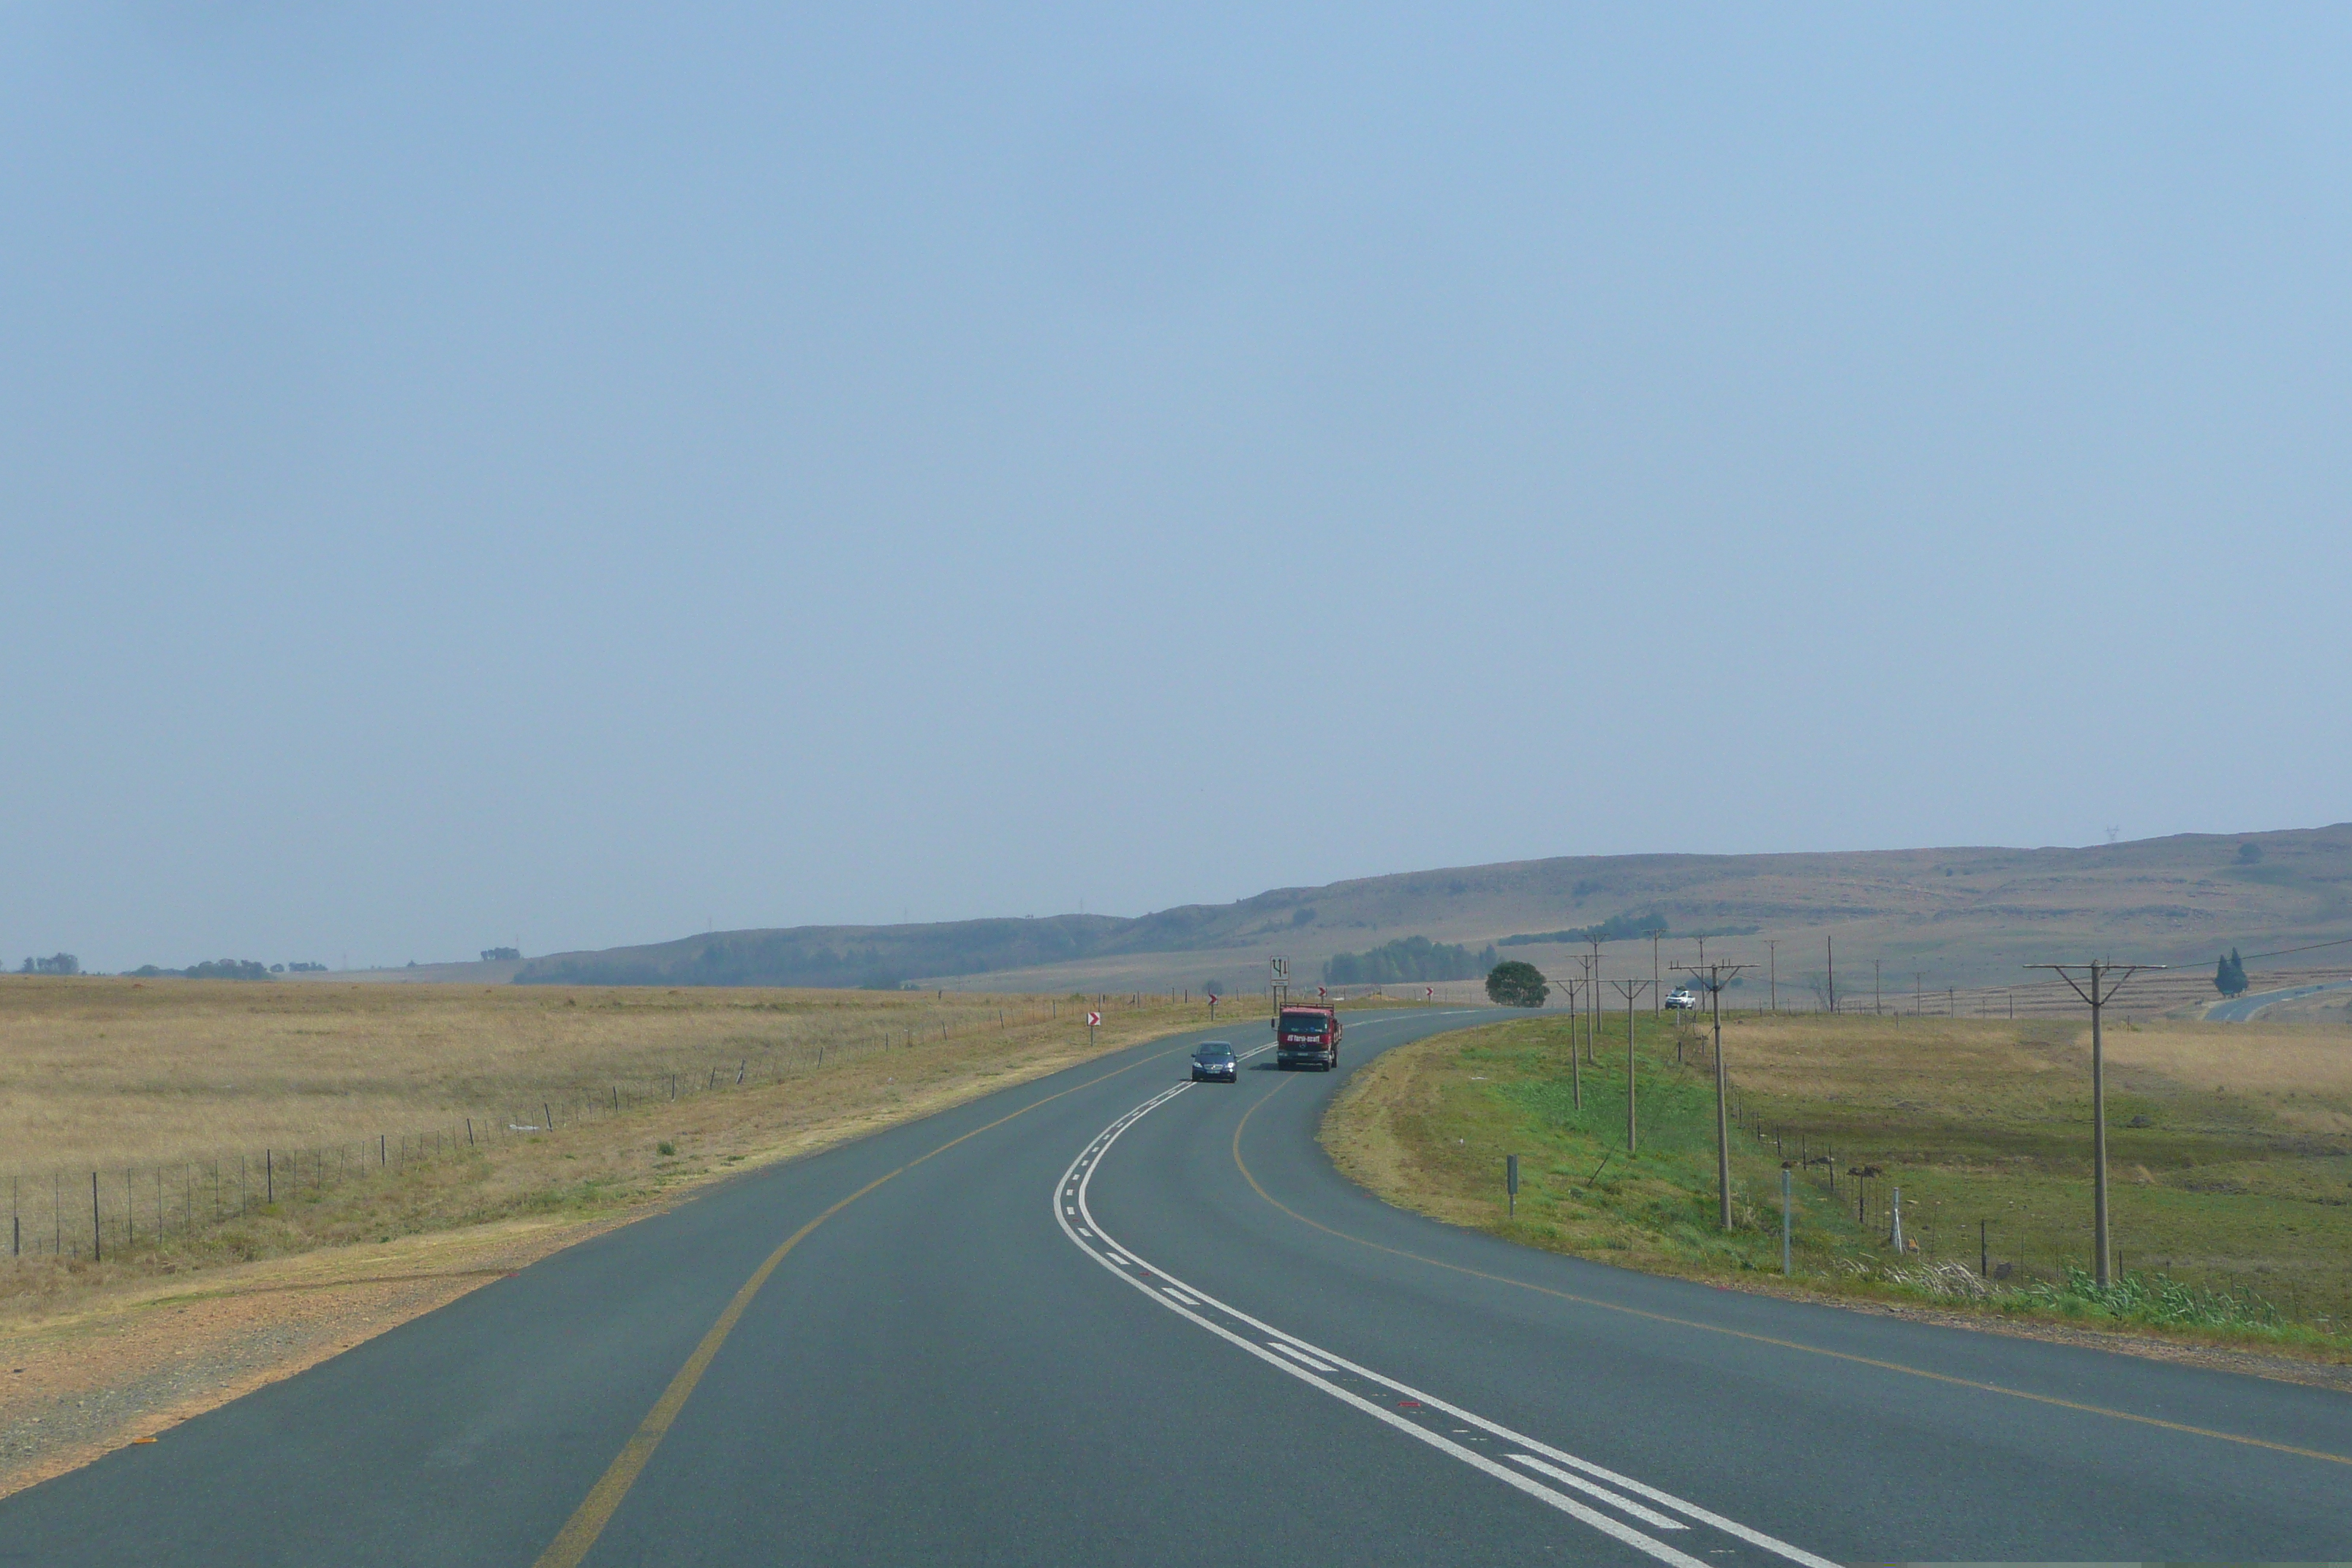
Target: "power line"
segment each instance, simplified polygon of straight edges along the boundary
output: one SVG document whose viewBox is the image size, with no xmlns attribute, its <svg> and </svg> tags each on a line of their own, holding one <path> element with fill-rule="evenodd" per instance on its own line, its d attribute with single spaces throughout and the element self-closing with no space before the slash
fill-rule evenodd
<svg viewBox="0 0 2352 1568">
<path fill-rule="evenodd" d="M 2352 937 L 2303 946 L 2242 956 L 2246 958 L 2263 958 L 2284 955 L 2352 944 Z"/>
</svg>

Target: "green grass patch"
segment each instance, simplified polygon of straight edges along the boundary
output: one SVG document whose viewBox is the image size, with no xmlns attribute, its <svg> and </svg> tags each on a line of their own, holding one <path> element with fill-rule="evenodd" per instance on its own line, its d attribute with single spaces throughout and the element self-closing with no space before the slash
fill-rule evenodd
<svg viewBox="0 0 2352 1568">
<path fill-rule="evenodd" d="M 2021 1023 L 1993 1041 L 1950 1045 L 1955 1025 L 1914 1042 L 1885 1027 L 1810 1041 L 1778 1020 L 1726 1028 L 1726 1053 L 1736 1073 L 1748 1058 L 1770 1089 L 1732 1083 L 1728 1104 L 1731 1226 L 1724 1226 L 1717 1179 L 1715 1088 L 1704 1034 L 1637 1014 L 1633 1049 L 1635 1135 L 1628 1142 L 1626 1022 L 1613 1018 L 1591 1059 L 1580 1059 L 1570 1020 L 1554 1014 L 1440 1037 L 1384 1057 L 1336 1105 L 1325 1136 L 1340 1165 L 1394 1200 L 1525 1243 L 1663 1272 L 1705 1277 L 1780 1272 L 1783 1162 L 1789 1166 L 1791 1272 L 1815 1289 L 2344 1352 L 2352 1305 L 2352 1157 L 2260 1100 L 2127 1072 L 2110 1105 L 2111 1190 L 2118 1277 L 2103 1290 L 2092 1275 L 2088 1095 L 2065 1069 L 2074 1037 L 2058 1025 Z M 1504 1192 L 1504 1157 L 1520 1155 L 1521 1184 L 1515 1213 Z M 1904 1245 L 1894 1243 L 1892 1203 L 1901 1188 Z M 1876 1067 L 1873 1053 L 1922 1047 Z"/>
</svg>

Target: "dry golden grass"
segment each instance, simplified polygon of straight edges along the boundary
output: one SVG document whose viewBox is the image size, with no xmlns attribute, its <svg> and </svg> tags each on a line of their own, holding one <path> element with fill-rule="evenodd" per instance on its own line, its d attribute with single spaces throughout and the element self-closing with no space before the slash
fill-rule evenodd
<svg viewBox="0 0 2352 1568">
<path fill-rule="evenodd" d="M 77 1172 L 53 1232 L 47 1182 L 24 1184 L 26 1255 L 10 1259 L 0 1230 L 0 1348 L 19 1373 L 0 1388 L 0 1495 L 345 1348 L 548 1252 L 688 1195 L 709 1183 L 931 1112 L 1206 1019 L 1204 1007 L 1115 1000 L 1092 1040 L 1072 999 L 777 991 L 571 991 L 537 988 L 48 981 L 0 979 L 0 1121 L 17 1154 Z M 313 1152 L 299 1181 L 280 1167 L 273 1203 L 251 1158 L 242 1195 L 225 1160 L 226 1195 L 209 1188 L 209 1152 L 305 1149 L 458 1122 L 468 1111 L 555 1099 L 553 1131 L 496 1134 L 472 1148 L 445 1135 L 429 1156 L 353 1169 Z M 89 1257 L 89 1168 L 104 1164 L 104 1259 Z"/>
<path fill-rule="evenodd" d="M 2214 1025 L 2158 1020 L 2105 1034 L 2105 1046 L 2111 1058 L 2125 1068 L 2151 1069 L 2184 1082 L 2269 1100 L 2352 1096 L 2352 1031 L 2341 1019 L 2305 1023 L 2262 1020 L 2241 1024 Z M 2087 1058 L 2088 1030 L 2082 1030 L 2080 1050 Z"/>
<path fill-rule="evenodd" d="M 461 1117 L 541 1121 L 541 1105 L 609 1100 L 616 1086 L 627 1102 L 667 1094 L 674 1073 L 683 1091 L 739 1071 L 755 1084 L 807 1070 L 822 1048 L 829 1058 L 914 1036 L 921 1042 L 1007 1037 L 1055 1023 L 1066 1027 L 1076 1004 L 1041 997 L 851 992 L 606 989 L 10 978 L 0 979 L 0 1173 L 105 1169 L 205 1158 L 227 1151 L 318 1147 L 444 1126 Z"/>
<path fill-rule="evenodd" d="M 47 1313 L 142 1278 L 529 1217 L 587 1218 L 620 1212 L 691 1182 L 907 1119 L 1204 1018 L 1205 1008 L 1142 998 L 1104 1004 L 1105 1026 L 1091 1040 L 1076 1000 L 897 993 L 214 984 L 0 979 L 0 1132 L 11 1158 L 0 1165 L 0 1256 L 23 1248 L 0 1277 L 0 1293 Z"/>
<path fill-rule="evenodd" d="M 1837 1017 L 1811 1015 L 1743 1015 L 1727 1019 L 1726 1058 L 1740 1083 L 1766 1092 L 1833 1098 L 1842 1092 L 1875 1100 L 1958 1111 L 2021 1095 L 2086 1095 L 2091 1036 L 2087 1021 Z M 2170 1019 L 2112 1021 L 2104 1033 L 2112 1087 L 2157 1092 L 2186 1087 L 2257 1101 L 2275 1111 L 2299 1113 L 2352 1100 L 2352 1031 L 2342 1025 L 2279 1023 L 2218 1024 Z"/>
</svg>

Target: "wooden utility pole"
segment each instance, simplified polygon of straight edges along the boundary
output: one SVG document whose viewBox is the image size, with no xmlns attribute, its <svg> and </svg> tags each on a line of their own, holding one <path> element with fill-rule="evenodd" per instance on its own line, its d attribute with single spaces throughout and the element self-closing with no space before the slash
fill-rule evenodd
<svg viewBox="0 0 2352 1568">
<path fill-rule="evenodd" d="M 1629 1157 L 1637 1152 L 1636 1079 L 1635 1037 L 1633 1004 L 1641 990 L 1653 985 L 1651 982 L 1618 980 L 1612 983 L 1625 997 L 1627 1012 L 1627 1083 L 1626 1087 L 1627 1152 Z"/>
<path fill-rule="evenodd" d="M 1572 1103 L 1575 1110 L 1581 1110 L 1580 1068 L 1581 1063 L 1576 1000 L 1578 988 L 1581 982 L 1570 978 L 1564 983 L 1569 990 L 1570 1013 L 1569 1038 L 1571 1068 Z"/>
<path fill-rule="evenodd" d="M 1770 1010 L 1777 1013 L 1777 941 L 1768 940 L 1768 984 Z"/>
<path fill-rule="evenodd" d="M 1647 932 L 1653 943 L 1654 972 L 1652 984 L 1654 999 L 1654 1014 L 1663 1016 L 1663 991 L 1659 988 L 1660 968 L 1659 942 L 1665 932 L 1663 928 Z"/>
<path fill-rule="evenodd" d="M 1587 1015 L 1597 1005 L 1597 990 L 1591 978 L 1589 961 L 1586 955 L 1574 955 L 1579 966 L 1580 980 L 1576 983 L 1583 988 Z M 1571 1055 L 1580 1064 L 1584 1058 L 1587 1019 L 1580 1017 L 1571 1022 Z"/>
<path fill-rule="evenodd" d="M 1601 956 L 1601 938 L 1587 938 L 1591 949 L 1590 975 L 1592 983 L 1594 1005 L 1591 1010 L 1587 1033 L 1587 1059 L 1588 1063 L 1596 1061 L 1597 1034 L 1597 1021 L 1600 1009 Z"/>
<path fill-rule="evenodd" d="M 1714 1036 L 1714 1065 L 1717 1145 L 1719 1223 L 1726 1231 L 1734 1228 L 1729 1186 L 1727 1113 L 1727 1084 L 1721 1041 L 1720 994 L 1723 984 L 1748 965 L 1708 965 L 1704 973 L 1696 967 L 1677 965 L 1698 978 L 1710 993 Z"/>
<path fill-rule="evenodd" d="M 1833 937 L 1825 936 L 1827 957 L 1828 1011 L 1833 1014 L 1837 1012 L 1834 970 L 1834 956 Z"/>
<path fill-rule="evenodd" d="M 2104 1099 L 2102 1008 L 2132 975 L 2144 969 L 2162 969 L 2169 966 L 2145 964 L 2116 964 L 2107 961 L 2094 961 L 2086 964 L 2030 964 L 2027 968 L 2050 970 L 2057 973 L 2090 1008 L 2092 1022 L 2092 1069 L 2095 1173 L 2095 1254 L 2096 1284 L 2104 1290 L 2112 1283 L 2112 1267 L 2106 1138 Z M 2086 982 L 2078 984 L 2071 970 L 2084 970 Z"/>
<path fill-rule="evenodd" d="M 1883 1002 L 1880 983 L 1880 974 L 1881 960 L 1874 957 L 1874 1016 L 1880 1016 L 1883 1011 Z"/>
</svg>

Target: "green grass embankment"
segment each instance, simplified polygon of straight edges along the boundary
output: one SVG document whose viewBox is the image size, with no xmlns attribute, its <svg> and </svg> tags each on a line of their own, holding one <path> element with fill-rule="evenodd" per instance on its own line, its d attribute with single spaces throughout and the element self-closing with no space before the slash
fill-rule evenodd
<svg viewBox="0 0 2352 1568">
<path fill-rule="evenodd" d="M 2352 1233 L 2342 1150 L 2252 1097 L 2216 1097 L 2144 1064 L 2117 1066 L 2113 1165 L 2119 1281 L 2102 1293 L 2088 1276 L 2091 1200 L 2087 1096 L 2074 1089 L 2074 1032 L 2052 1024 L 1982 1025 L 1935 1021 L 1727 1019 L 1726 1053 L 1735 1070 L 1730 1144 L 1733 1227 L 1719 1223 L 1713 1089 L 1705 1028 L 1636 1015 L 1637 1141 L 1627 1149 L 1625 1019 L 1610 1019 L 1592 1060 L 1571 1068 L 1570 1023 L 1555 1014 L 1446 1036 L 1393 1051 L 1359 1075 L 1326 1121 L 1325 1142 L 1342 1168 L 1391 1201 L 1523 1243 L 1656 1272 L 1759 1282 L 1780 1275 L 1781 1162 L 1791 1163 L 1792 1274 L 1804 1289 L 2280 1346 L 2342 1360 Z M 1521 1191 L 1513 1215 L 1503 1186 L 1505 1156 L 1520 1155 Z M 1903 1189 L 1905 1247 L 1893 1246 L 1888 1200 Z"/>
</svg>

